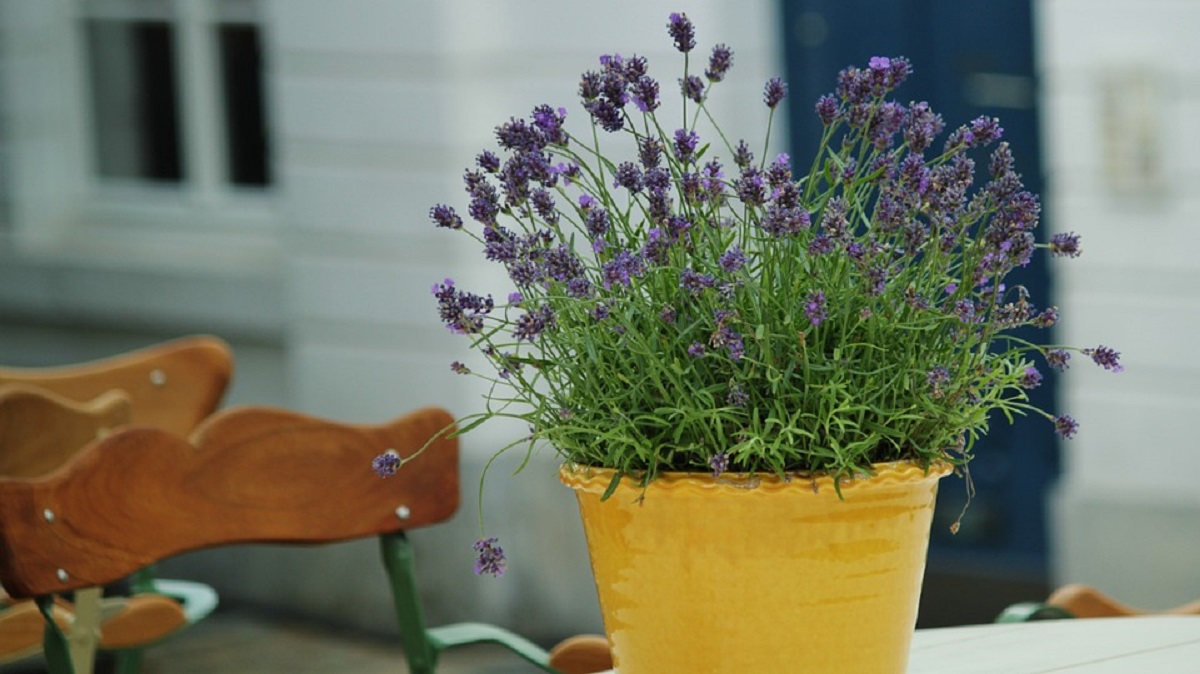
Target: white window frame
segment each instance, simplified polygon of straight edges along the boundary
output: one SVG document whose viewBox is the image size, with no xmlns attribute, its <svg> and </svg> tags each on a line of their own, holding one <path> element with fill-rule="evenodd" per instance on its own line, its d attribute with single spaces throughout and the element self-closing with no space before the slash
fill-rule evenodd
<svg viewBox="0 0 1200 674">
<path fill-rule="evenodd" d="M 266 30 L 260 18 L 262 0 L 163 0 L 162 4 L 123 0 L 38 0 L 34 2 L 6 3 L 0 9 L 5 34 L 16 37 L 0 45 L 2 115 L 6 115 L 11 222 L 8 231 L 0 234 L 0 310 L 13 305 L 23 308 L 47 302 L 44 288 L 24 292 L 13 276 L 83 274 L 92 280 L 86 293 L 58 287 L 49 301 L 57 307 L 88 309 L 106 286 L 125 293 L 130 272 L 176 285 L 184 278 L 193 292 L 206 297 L 206 279 L 223 288 L 234 278 L 256 286 L 245 297 L 276 297 L 281 276 L 280 223 L 277 188 L 235 186 L 227 180 L 220 76 L 213 25 L 221 20 L 259 24 L 267 50 Z M 98 177 L 93 159 L 92 113 L 83 21 L 96 18 L 147 18 L 146 6 L 168 12 L 174 24 L 184 178 L 177 184 Z M 261 309 L 207 307 L 212 316 L 262 315 L 246 328 L 257 333 L 278 331 L 282 318 L 276 305 Z M 265 82 L 266 118 L 271 121 L 269 82 Z M 141 302 L 152 314 L 155 301 Z"/>
</svg>

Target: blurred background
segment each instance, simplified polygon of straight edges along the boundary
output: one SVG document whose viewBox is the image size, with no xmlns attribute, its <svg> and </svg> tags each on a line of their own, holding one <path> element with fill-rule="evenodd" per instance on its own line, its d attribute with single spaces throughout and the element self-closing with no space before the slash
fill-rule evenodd
<svg viewBox="0 0 1200 674">
<path fill-rule="evenodd" d="M 612 0 L 602 3 L 460 0 L 0 0 L 0 363 L 37 367 L 99 358 L 189 333 L 216 333 L 234 346 L 237 370 L 228 402 L 274 404 L 350 421 L 378 422 L 430 403 L 462 414 L 479 409 L 481 390 L 448 369 L 467 346 L 440 326 L 428 288 L 447 276 L 475 288 L 497 279 L 468 239 L 435 230 L 426 213 L 435 202 L 464 206 L 460 176 L 480 149 L 493 146 L 492 127 L 543 102 L 568 107 L 575 130 L 586 120 L 574 97 L 578 78 L 603 53 L 643 54 L 668 92 L 681 61 L 664 32 L 668 13 L 685 10 L 697 26 L 699 55 L 721 41 L 735 49 L 734 70 L 715 95 L 713 110 L 731 136 L 760 138 L 762 82 L 781 73 L 792 85 L 786 115 L 772 142 L 806 167 L 811 156 L 814 99 L 832 89 L 837 70 L 876 55 L 908 55 L 917 71 L 899 97 L 930 102 L 953 127 L 983 113 L 1001 118 L 1028 186 L 1044 196 L 1043 238 L 1063 230 L 1082 235 L 1083 257 L 1022 270 L 1037 304 L 1063 307 L 1054 338 L 1069 345 L 1116 347 L 1128 371 L 1116 377 L 1082 361 L 1038 390 L 1040 404 L 1080 420 L 1079 436 L 1059 444 L 1043 419 L 995 424 L 974 468 L 978 492 L 957 537 L 947 533 L 963 504 L 965 485 L 944 481 L 921 614 L 922 626 L 988 622 L 1008 603 L 1042 598 L 1055 584 L 1092 583 L 1129 603 L 1155 609 L 1200 596 L 1200 453 L 1188 427 L 1200 407 L 1200 367 L 1192 349 L 1200 323 L 1200 159 L 1200 62 L 1192 55 L 1200 4 L 1189 0 L 796 0 Z M 476 483 L 484 461 L 522 431 L 495 424 L 464 437 L 464 508 L 450 525 L 413 533 L 429 621 L 495 621 L 542 641 L 601 627 L 573 497 L 557 481 L 555 459 L 547 450 L 511 482 L 497 473 L 482 496 L 489 534 L 500 536 L 510 556 L 510 574 L 499 581 L 473 576 L 471 545 L 478 535 Z M 394 620 L 376 545 L 369 542 L 322 549 L 239 548 L 190 554 L 163 565 L 164 576 L 197 578 L 217 587 L 223 602 L 312 617 L 346 628 L 391 632 Z"/>
</svg>

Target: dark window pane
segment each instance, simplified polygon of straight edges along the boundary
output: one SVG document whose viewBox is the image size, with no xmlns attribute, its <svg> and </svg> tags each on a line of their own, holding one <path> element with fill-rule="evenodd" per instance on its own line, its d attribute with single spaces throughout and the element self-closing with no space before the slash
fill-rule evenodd
<svg viewBox="0 0 1200 674">
<path fill-rule="evenodd" d="M 264 186 L 271 182 L 263 96 L 263 71 L 258 27 L 240 24 L 223 24 L 218 27 L 218 38 L 222 75 L 228 165 L 227 170 L 229 182 L 237 185 Z"/>
<path fill-rule="evenodd" d="M 183 176 L 183 168 L 173 28 L 165 22 L 90 20 L 85 23 L 88 67 L 91 76 L 93 128 L 96 172 L 103 177 L 132 178 L 179 183 Z"/>
</svg>

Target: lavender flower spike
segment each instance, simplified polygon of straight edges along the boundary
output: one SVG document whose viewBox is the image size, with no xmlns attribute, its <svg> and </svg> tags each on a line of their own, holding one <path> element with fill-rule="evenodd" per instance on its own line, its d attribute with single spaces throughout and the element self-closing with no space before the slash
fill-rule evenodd
<svg viewBox="0 0 1200 674">
<path fill-rule="evenodd" d="M 1089 348 L 1083 349 L 1083 353 L 1091 357 L 1095 363 L 1114 373 L 1119 373 L 1124 371 L 1124 367 L 1119 363 L 1119 353 L 1111 348 L 1101 345 L 1094 349 Z"/>
<path fill-rule="evenodd" d="M 720 475 L 728 470 L 729 462 L 729 454 L 723 452 L 713 455 L 709 460 L 709 464 L 714 478 L 720 477 Z"/>
<path fill-rule="evenodd" d="M 385 478 L 395 474 L 401 466 L 403 462 L 397 452 L 393 449 L 389 449 L 372 460 L 372 468 L 381 478 Z"/>
<path fill-rule="evenodd" d="M 1079 256 L 1081 252 L 1079 245 L 1079 235 L 1073 233 L 1060 233 L 1053 236 L 1049 245 L 1051 253 L 1054 257 L 1067 257 L 1074 258 Z"/>
<path fill-rule="evenodd" d="M 506 570 L 507 562 L 505 555 L 496 537 L 488 537 L 479 540 L 474 543 L 473 547 L 477 554 L 474 570 L 477 575 L 487 574 L 496 577 L 503 576 Z"/>
<path fill-rule="evenodd" d="M 690 51 L 696 46 L 694 26 L 686 14 L 680 13 L 671 13 L 669 17 L 668 29 L 677 49 L 681 52 L 686 53 Z"/>
<path fill-rule="evenodd" d="M 1056 416 L 1053 420 L 1057 434 L 1064 439 L 1071 439 L 1078 431 L 1079 426 L 1077 421 L 1069 415 L 1064 414 Z"/>
<path fill-rule="evenodd" d="M 704 72 L 710 82 L 717 82 L 722 81 L 732 64 L 733 58 L 733 52 L 726 44 L 717 44 L 713 49 L 711 54 L 708 69 Z"/>
<path fill-rule="evenodd" d="M 463 222 L 452 207 L 442 204 L 438 204 L 431 208 L 430 213 L 430 217 L 438 227 L 450 229 L 462 229 Z"/>
<path fill-rule="evenodd" d="M 769 80 L 764 88 L 764 102 L 770 109 L 775 109 L 783 99 L 787 96 L 788 90 L 786 83 L 780 78 L 776 77 Z"/>
</svg>

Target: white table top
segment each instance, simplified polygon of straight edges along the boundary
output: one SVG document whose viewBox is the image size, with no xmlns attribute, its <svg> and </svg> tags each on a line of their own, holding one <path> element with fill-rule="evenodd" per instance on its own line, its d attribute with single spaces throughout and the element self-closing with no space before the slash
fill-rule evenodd
<svg viewBox="0 0 1200 674">
<path fill-rule="evenodd" d="M 915 635 L 910 656 L 909 674 L 1038 674 L 1047 672 L 1101 674 L 1194 674 L 1200 671 L 1200 616 L 1145 617 L 1039 621 L 920 630 Z"/>
<path fill-rule="evenodd" d="M 1149 616 L 1145 617 L 1039 621 L 917 630 L 912 644 L 908 674 L 1144 674 L 1200 674 L 1200 616 Z"/>
</svg>

